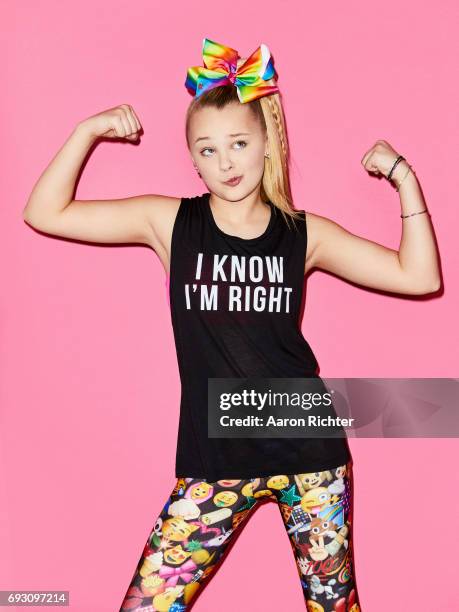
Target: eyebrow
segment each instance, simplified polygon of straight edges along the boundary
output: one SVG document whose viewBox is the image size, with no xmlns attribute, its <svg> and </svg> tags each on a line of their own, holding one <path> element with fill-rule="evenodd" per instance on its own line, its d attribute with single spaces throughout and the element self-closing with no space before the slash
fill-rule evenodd
<svg viewBox="0 0 459 612">
<path fill-rule="evenodd" d="M 227 136 L 231 138 L 234 137 L 245 135 L 250 135 L 249 133 L 243 132 L 239 132 L 241 133 L 228 134 Z M 199 141 L 207 139 L 210 139 L 210 137 L 206 136 L 204 137 L 200 137 L 195 140 L 195 144 Z"/>
</svg>

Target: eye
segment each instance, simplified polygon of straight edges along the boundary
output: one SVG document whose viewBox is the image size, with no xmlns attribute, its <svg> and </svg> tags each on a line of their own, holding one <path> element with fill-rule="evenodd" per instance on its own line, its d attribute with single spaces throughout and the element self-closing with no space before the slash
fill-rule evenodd
<svg viewBox="0 0 459 612">
<path fill-rule="evenodd" d="M 205 148 L 200 151 L 201 155 L 205 156 L 205 157 L 209 156 L 204 153 L 207 151 L 213 151 L 213 149 L 209 147 L 208 147 L 206 148 Z"/>
<path fill-rule="evenodd" d="M 242 149 L 246 147 L 248 143 L 243 140 L 239 140 L 234 143 L 235 147 L 237 150 Z M 215 150 L 214 149 L 210 147 L 206 147 L 199 152 L 205 157 L 209 157 L 211 155 L 206 153 L 208 151 L 212 152 Z"/>
</svg>

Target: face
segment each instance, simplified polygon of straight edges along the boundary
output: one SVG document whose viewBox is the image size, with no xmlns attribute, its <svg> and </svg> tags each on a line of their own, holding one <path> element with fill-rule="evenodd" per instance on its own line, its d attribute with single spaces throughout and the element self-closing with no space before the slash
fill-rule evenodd
<svg viewBox="0 0 459 612">
<path fill-rule="evenodd" d="M 189 133 L 190 151 L 193 161 L 210 192 L 225 200 L 239 201 L 260 187 L 264 171 L 265 155 L 268 151 L 266 137 L 261 124 L 247 105 L 237 102 L 229 104 L 222 108 L 207 107 L 199 109 L 192 117 L 189 124 Z M 225 181 L 238 176 L 243 177 L 236 186 L 226 185 Z"/>
</svg>

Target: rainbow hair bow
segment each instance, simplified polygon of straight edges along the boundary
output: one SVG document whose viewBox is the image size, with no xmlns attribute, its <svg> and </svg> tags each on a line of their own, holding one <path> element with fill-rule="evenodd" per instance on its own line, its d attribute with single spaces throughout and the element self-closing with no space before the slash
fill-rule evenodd
<svg viewBox="0 0 459 612">
<path fill-rule="evenodd" d="M 238 97 L 241 103 L 246 103 L 255 99 L 280 91 L 276 85 L 266 85 L 265 81 L 271 79 L 275 74 L 272 57 L 268 48 L 265 44 L 261 44 L 239 68 L 237 67 L 238 51 L 205 38 L 202 51 L 204 67 L 198 66 L 188 68 L 185 84 L 186 88 L 196 97 L 213 88 L 231 83 L 236 86 Z"/>
</svg>

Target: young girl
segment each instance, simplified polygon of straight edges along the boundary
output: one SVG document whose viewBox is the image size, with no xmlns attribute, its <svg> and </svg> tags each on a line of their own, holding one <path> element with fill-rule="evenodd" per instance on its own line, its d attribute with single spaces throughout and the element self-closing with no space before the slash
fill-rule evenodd
<svg viewBox="0 0 459 612">
<path fill-rule="evenodd" d="M 191 198 L 145 195 L 109 202 L 72 200 L 76 178 L 87 152 L 99 136 L 137 139 L 141 126 L 133 107 L 124 104 L 81 121 L 34 187 L 23 215 L 29 224 L 46 232 L 75 239 L 111 243 L 144 243 L 155 249 L 170 280 L 168 293 L 182 387 L 175 474 L 177 481 L 150 533 L 120 610 L 181 612 L 188 609 L 255 508 L 268 501 L 277 503 L 295 558 L 308 611 L 359 612 L 360 608 L 354 572 L 352 529 L 352 461 L 345 437 L 212 437 L 207 426 L 216 409 L 208 399 L 211 379 L 300 378 L 318 379 L 316 358 L 301 332 L 299 319 L 305 274 L 314 267 L 327 270 L 360 285 L 405 294 L 423 294 L 438 290 L 439 274 L 431 224 L 417 179 L 408 163 L 386 141 L 377 141 L 361 160 L 367 172 L 383 175 L 395 184 L 401 200 L 402 234 L 399 252 L 357 236 L 327 218 L 293 208 L 288 175 L 288 144 L 280 95 L 269 50 L 263 44 L 247 59 L 241 59 L 235 50 L 205 39 L 203 46 L 204 67 L 189 68 L 185 85 L 193 95 L 186 117 L 186 139 L 193 164 L 209 191 Z"/>
</svg>

